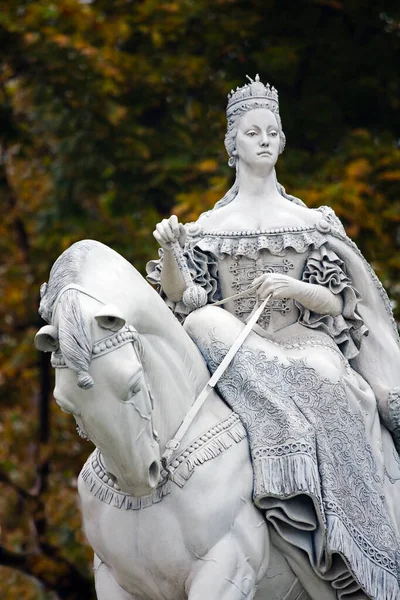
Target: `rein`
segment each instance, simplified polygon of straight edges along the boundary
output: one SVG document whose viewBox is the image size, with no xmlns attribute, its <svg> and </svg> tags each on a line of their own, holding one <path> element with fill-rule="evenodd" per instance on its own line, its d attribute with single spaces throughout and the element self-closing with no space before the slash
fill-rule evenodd
<svg viewBox="0 0 400 600">
<path fill-rule="evenodd" d="M 271 292 L 263 301 L 259 307 L 255 310 L 244 328 L 237 337 L 226 355 L 189 410 L 173 438 L 167 442 L 165 450 L 161 458 L 161 462 L 163 467 L 168 471 L 168 465 L 174 453 L 179 447 L 183 437 L 206 400 L 220 379 L 257 322 L 271 297 L 273 297 Z M 242 292 L 213 304 L 214 305 L 222 304 L 228 300 L 246 295 Z M 245 290 L 246 294 L 260 286 L 257 285 Z"/>
<path fill-rule="evenodd" d="M 179 447 L 183 437 L 206 400 L 222 376 L 258 320 L 271 297 L 273 297 L 271 292 L 264 300 L 258 308 L 257 305 L 245 327 L 240 333 L 217 369 L 192 405 L 173 438 L 167 442 L 165 450 L 161 458 L 162 465 L 168 472 L 168 466 L 174 453 Z M 207 295 L 204 288 L 194 283 L 191 273 L 184 256 L 184 252 L 177 238 L 170 245 L 175 260 L 184 282 L 186 288 L 183 294 L 183 301 L 190 310 L 198 309 L 207 304 Z M 240 292 L 209 305 L 216 306 L 224 304 L 228 301 L 246 296 L 258 288 L 259 284 L 255 284 Z"/>
</svg>

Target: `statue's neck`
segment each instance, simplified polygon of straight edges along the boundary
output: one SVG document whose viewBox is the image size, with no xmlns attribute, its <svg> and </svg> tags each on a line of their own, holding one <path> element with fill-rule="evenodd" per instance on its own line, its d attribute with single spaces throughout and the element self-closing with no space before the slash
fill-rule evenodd
<svg viewBox="0 0 400 600">
<path fill-rule="evenodd" d="M 269 172 L 262 171 L 258 172 L 241 162 L 238 174 L 238 193 L 234 203 L 249 208 L 257 208 L 258 203 L 262 204 L 263 208 L 265 209 L 266 202 L 274 202 L 279 201 L 280 197 L 277 187 L 275 170 L 272 168 Z"/>
</svg>

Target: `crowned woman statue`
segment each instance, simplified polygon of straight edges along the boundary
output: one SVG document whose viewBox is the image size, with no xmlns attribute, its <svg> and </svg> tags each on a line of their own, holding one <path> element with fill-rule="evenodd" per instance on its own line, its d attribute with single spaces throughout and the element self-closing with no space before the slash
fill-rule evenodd
<svg viewBox="0 0 400 600">
<path fill-rule="evenodd" d="M 400 352 L 398 334 L 387 295 L 376 276 L 329 207 L 310 209 L 299 199 L 289 195 L 276 179 L 275 165 L 285 146 L 276 90 L 257 78 L 228 96 L 226 145 L 230 166 L 237 170 L 234 185 L 210 212 L 204 213 L 196 222 L 182 226 L 174 215 L 158 224 L 154 235 L 161 247 L 159 260 L 148 263 L 148 279 L 158 286 L 167 303 L 182 322 L 206 360 L 213 373 L 261 300 L 273 294 L 257 324 L 218 383 L 218 392 L 242 420 L 248 432 L 254 475 L 253 499 L 271 525 L 274 543 L 283 551 L 307 590 L 306 569 L 329 584 L 330 598 L 389 600 L 400 599 L 400 457 Z M 208 305 L 197 311 L 183 298 L 187 283 L 172 248 L 178 239 L 193 281 L 204 290 Z M 320 600 L 329 596 L 308 589 L 311 597 Z M 223 301 L 223 307 L 211 305 Z"/>
</svg>

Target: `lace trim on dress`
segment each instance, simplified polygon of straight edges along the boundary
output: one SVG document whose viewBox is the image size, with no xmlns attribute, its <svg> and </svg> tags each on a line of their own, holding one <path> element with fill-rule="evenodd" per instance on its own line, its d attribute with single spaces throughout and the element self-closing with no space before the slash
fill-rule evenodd
<svg viewBox="0 0 400 600">
<path fill-rule="evenodd" d="M 299 253 L 307 251 L 309 247 L 319 248 L 324 242 L 325 238 L 324 234 L 316 229 L 316 227 L 298 228 L 285 228 L 266 231 L 252 231 L 232 232 L 226 231 L 206 233 L 200 238 L 195 238 L 195 243 L 201 250 L 211 253 L 220 259 L 222 259 L 227 256 L 243 256 L 251 259 L 256 260 L 261 250 L 267 250 L 273 255 L 280 256 L 284 256 L 288 248 L 292 249 Z"/>
<path fill-rule="evenodd" d="M 301 535 L 301 550 L 310 549 L 309 559 L 319 574 L 334 582 L 340 598 L 352 596 L 350 578 L 354 577 L 369 597 L 378 600 L 394 600 L 399 598 L 399 562 L 397 533 L 390 520 L 382 492 L 379 468 L 366 437 L 365 426 L 361 411 L 354 412 L 349 402 L 347 384 L 340 376 L 331 378 L 329 350 L 322 352 L 318 371 L 307 363 L 307 349 L 299 349 L 298 357 L 288 360 L 279 358 L 267 342 L 263 349 L 241 348 L 218 383 L 218 391 L 231 408 L 238 413 L 248 433 L 254 472 L 253 498 L 258 507 L 266 510 L 266 518 L 296 546 Z M 229 350 L 222 341 L 212 338 L 199 347 L 212 374 Z M 335 554 L 341 554 L 348 566 L 348 581 L 337 575 Z"/>
<path fill-rule="evenodd" d="M 359 293 L 352 285 L 345 272 L 345 266 L 343 262 L 334 252 L 325 245 L 320 248 L 312 251 L 308 258 L 302 280 L 308 283 L 326 286 L 333 294 L 341 294 L 343 301 L 342 313 L 336 317 L 329 315 L 320 315 L 295 302 L 300 311 L 299 322 L 310 328 L 323 330 L 333 338 L 345 357 L 349 359 L 353 358 L 358 354 L 361 343 L 363 337 L 368 334 L 368 330 L 357 310 L 357 305 L 362 299 Z"/>
</svg>

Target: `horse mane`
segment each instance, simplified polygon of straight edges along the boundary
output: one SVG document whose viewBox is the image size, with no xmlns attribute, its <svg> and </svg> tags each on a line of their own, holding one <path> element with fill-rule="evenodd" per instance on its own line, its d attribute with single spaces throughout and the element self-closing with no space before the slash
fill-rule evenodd
<svg viewBox="0 0 400 600">
<path fill-rule="evenodd" d="M 83 240 L 75 243 L 58 257 L 51 269 L 48 283 L 41 287 L 41 299 L 39 309 L 39 314 L 47 323 L 51 323 L 54 304 L 61 290 L 67 285 L 73 283 L 80 283 L 81 278 L 80 275 L 88 254 L 94 247 L 100 244 L 93 240 Z"/>
<path fill-rule="evenodd" d="M 92 341 L 90 331 L 83 313 L 79 298 L 79 292 L 72 289 L 65 292 L 60 298 L 58 303 L 59 309 L 59 323 L 58 332 L 60 349 L 67 366 L 78 373 L 78 386 L 84 389 L 90 389 L 94 383 L 88 372 L 91 360 Z M 84 240 L 76 243 L 60 255 L 54 264 L 51 270 L 48 284 L 41 288 L 41 300 L 39 308 L 39 313 L 46 322 L 51 323 L 56 301 L 62 289 L 69 284 L 81 282 L 81 273 L 88 256 L 92 249 L 102 245 L 94 240 Z"/>
</svg>

